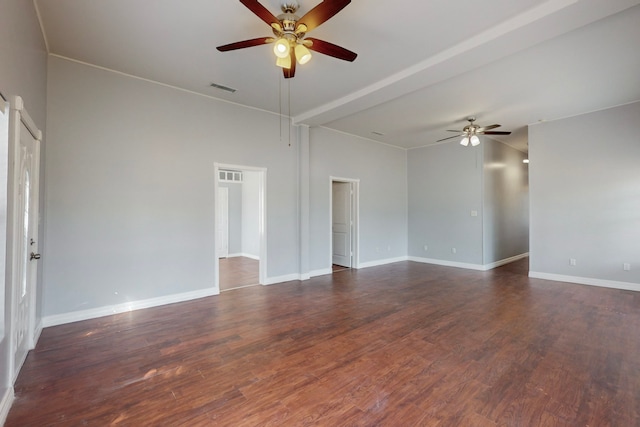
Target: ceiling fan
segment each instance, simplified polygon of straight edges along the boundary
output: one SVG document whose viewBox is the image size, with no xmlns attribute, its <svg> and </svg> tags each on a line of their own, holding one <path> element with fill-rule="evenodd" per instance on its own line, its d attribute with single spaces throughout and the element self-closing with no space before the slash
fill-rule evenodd
<svg viewBox="0 0 640 427">
<path fill-rule="evenodd" d="M 463 137 L 459 144 L 467 147 L 470 142 L 473 147 L 479 145 L 480 141 L 477 135 L 509 135 L 512 133 L 508 131 L 495 131 L 491 130 L 501 126 L 500 123 L 482 127 L 476 124 L 475 123 L 476 118 L 472 116 L 466 119 L 470 122 L 461 130 L 447 130 L 450 132 L 456 132 L 458 135 L 441 139 L 435 142 L 439 142 L 454 138 Z"/>
<path fill-rule="evenodd" d="M 271 27 L 274 37 L 261 37 L 218 46 L 217 50 L 223 52 L 266 44 L 275 43 L 274 52 L 277 58 L 276 65 L 283 67 L 284 78 L 291 78 L 295 76 L 296 62 L 303 65 L 311 59 L 310 50 L 347 61 L 354 61 L 357 54 L 334 44 L 314 38 L 305 37 L 306 33 L 317 27 L 335 15 L 349 4 L 351 0 L 324 0 L 300 18 L 295 13 L 300 5 L 295 1 L 284 1 L 281 6 L 283 13 L 276 17 L 256 0 L 240 0 L 240 2 Z"/>
</svg>

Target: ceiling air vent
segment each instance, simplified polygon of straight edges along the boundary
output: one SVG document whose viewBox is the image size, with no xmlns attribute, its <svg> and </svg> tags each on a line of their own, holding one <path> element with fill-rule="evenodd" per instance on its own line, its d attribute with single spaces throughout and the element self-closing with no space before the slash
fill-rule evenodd
<svg viewBox="0 0 640 427">
<path fill-rule="evenodd" d="M 222 85 L 217 84 L 215 83 L 211 83 L 210 86 L 211 87 L 222 90 L 232 93 L 236 92 L 236 89 Z"/>
</svg>

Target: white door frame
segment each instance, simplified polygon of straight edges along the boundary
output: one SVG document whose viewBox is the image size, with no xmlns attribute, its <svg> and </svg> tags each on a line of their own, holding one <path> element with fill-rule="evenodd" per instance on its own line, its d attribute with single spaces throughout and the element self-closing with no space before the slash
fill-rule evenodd
<svg viewBox="0 0 640 427">
<path fill-rule="evenodd" d="M 219 169 L 226 169 L 259 172 L 259 210 L 258 215 L 260 242 L 259 277 L 259 284 L 265 285 L 267 281 L 267 231 L 266 227 L 267 209 L 266 191 L 267 185 L 267 168 L 219 163 L 214 164 L 214 199 L 215 205 L 214 214 L 217 213 L 218 206 L 219 178 Z M 219 257 L 214 234 L 214 258 L 215 262 L 214 277 L 214 288 L 216 293 L 220 294 L 219 273 Z"/>
<path fill-rule="evenodd" d="M 16 170 L 19 160 L 20 133 L 23 124 L 34 139 L 34 153 L 35 165 L 32 175 L 33 190 L 30 194 L 34 197 L 30 206 L 35 216 L 35 230 L 39 224 L 39 176 L 40 144 L 42 140 L 42 133 L 37 127 L 25 109 L 23 101 L 18 95 L 10 98 L 8 165 L 7 177 L 8 181 L 7 192 L 7 246 L 5 280 L 5 286 L 9 285 L 9 292 L 5 294 L 10 300 L 10 312 L 6 336 L 10 338 L 9 343 L 9 374 L 13 384 L 25 359 L 16 360 L 17 344 L 15 338 L 16 330 L 19 326 L 17 308 L 18 301 L 17 297 L 20 292 L 20 275 L 22 258 L 19 250 L 20 246 L 18 240 L 23 232 L 15 229 L 17 216 L 24 214 L 18 210 L 22 207 L 18 206 L 16 190 L 20 182 L 15 180 L 20 171 Z M 26 330 L 25 341 L 27 345 L 27 351 L 34 348 L 42 325 L 36 325 L 37 279 L 37 266 L 27 261 L 27 267 L 33 271 L 32 279 L 27 283 L 28 311 L 26 318 Z M 27 252 L 39 253 L 37 238 L 31 245 Z"/>
<path fill-rule="evenodd" d="M 333 261 L 333 235 L 332 231 L 333 219 L 333 189 L 332 182 L 338 182 L 349 183 L 351 190 L 351 202 L 353 221 L 351 233 L 352 233 L 352 268 L 358 269 L 360 267 L 359 254 L 359 188 L 360 180 L 340 177 L 330 176 L 329 181 L 329 225 L 328 229 L 329 233 L 329 252 L 328 256 L 329 264 L 329 269 L 331 269 Z"/>
</svg>

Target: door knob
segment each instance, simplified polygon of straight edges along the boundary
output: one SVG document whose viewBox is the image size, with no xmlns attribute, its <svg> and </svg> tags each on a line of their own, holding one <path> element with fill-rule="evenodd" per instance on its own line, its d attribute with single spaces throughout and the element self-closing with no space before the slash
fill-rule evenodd
<svg viewBox="0 0 640 427">
<path fill-rule="evenodd" d="M 41 257 L 41 255 L 33 252 L 31 252 L 30 256 L 30 260 L 39 260 Z"/>
</svg>

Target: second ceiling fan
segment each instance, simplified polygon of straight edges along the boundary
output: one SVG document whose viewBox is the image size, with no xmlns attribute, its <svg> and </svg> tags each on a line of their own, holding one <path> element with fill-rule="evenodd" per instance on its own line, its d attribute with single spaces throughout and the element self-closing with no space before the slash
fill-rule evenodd
<svg viewBox="0 0 640 427">
<path fill-rule="evenodd" d="M 499 124 L 495 124 L 481 127 L 475 123 L 476 118 L 472 116 L 468 118 L 469 124 L 465 126 L 462 130 L 447 130 L 450 132 L 456 132 L 458 135 L 441 139 L 435 142 L 445 141 L 449 139 L 463 137 L 459 144 L 467 147 L 470 143 L 473 147 L 479 145 L 480 141 L 478 135 L 484 134 L 485 135 L 509 135 L 512 133 L 508 131 L 495 131 L 491 130 L 502 126 Z"/>
<path fill-rule="evenodd" d="M 358 57 L 356 53 L 331 43 L 311 37 L 305 37 L 307 33 L 328 20 L 349 4 L 351 0 L 326 0 L 321 2 L 302 17 L 298 17 L 295 13 L 299 7 L 296 1 L 285 1 L 281 6 L 283 13 L 276 17 L 256 0 L 240 0 L 240 2 L 266 23 L 270 25 L 274 36 L 256 38 L 218 46 L 217 50 L 223 52 L 266 44 L 275 43 L 274 52 L 277 58 L 276 65 L 282 67 L 285 79 L 294 77 L 296 68 L 296 62 L 303 64 L 309 61 L 311 57 L 310 50 L 347 61 L 353 61 Z"/>
</svg>

